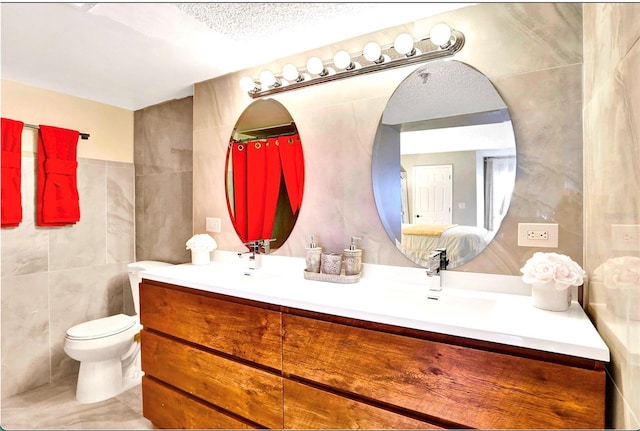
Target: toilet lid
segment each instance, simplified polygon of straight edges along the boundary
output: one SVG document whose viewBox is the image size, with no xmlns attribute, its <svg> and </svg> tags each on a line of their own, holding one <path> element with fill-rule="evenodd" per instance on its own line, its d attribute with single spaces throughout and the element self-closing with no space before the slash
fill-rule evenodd
<svg viewBox="0 0 640 431">
<path fill-rule="evenodd" d="M 67 331 L 67 337 L 73 339 L 91 339 L 100 338 L 116 334 L 127 330 L 134 326 L 136 322 L 136 316 L 130 316 L 123 314 L 119 314 L 90 321 L 76 325 L 71 328 Z"/>
</svg>

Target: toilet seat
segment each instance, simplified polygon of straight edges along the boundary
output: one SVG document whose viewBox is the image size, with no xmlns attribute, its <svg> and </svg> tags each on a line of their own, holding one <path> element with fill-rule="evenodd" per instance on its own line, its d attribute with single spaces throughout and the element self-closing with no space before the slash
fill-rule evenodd
<svg viewBox="0 0 640 431">
<path fill-rule="evenodd" d="M 71 327 L 67 332 L 66 337 L 72 340 L 86 340 L 102 338 L 114 335 L 125 331 L 133 327 L 136 323 L 136 316 L 131 316 L 122 314 L 115 315 L 86 322 Z"/>
</svg>

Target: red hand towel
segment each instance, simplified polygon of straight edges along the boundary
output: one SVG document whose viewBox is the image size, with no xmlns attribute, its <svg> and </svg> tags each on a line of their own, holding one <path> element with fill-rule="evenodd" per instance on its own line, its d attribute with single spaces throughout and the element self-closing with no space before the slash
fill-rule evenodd
<svg viewBox="0 0 640 431">
<path fill-rule="evenodd" d="M 24 123 L 19 121 L 3 118 L 1 118 L 1 227 L 17 227 L 22 220 L 21 191 L 21 136 Z"/>
<path fill-rule="evenodd" d="M 76 155 L 79 132 L 55 127 L 41 125 L 38 137 L 38 157 L 37 164 L 38 168 L 37 191 L 37 226 L 62 226 L 68 224 L 73 224 L 80 220 L 79 196 L 77 186 L 77 165 Z"/>
</svg>

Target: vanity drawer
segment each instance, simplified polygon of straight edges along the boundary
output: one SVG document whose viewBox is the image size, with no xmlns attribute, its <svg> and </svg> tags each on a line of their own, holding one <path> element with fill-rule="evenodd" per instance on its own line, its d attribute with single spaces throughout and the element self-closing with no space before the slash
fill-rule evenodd
<svg viewBox="0 0 640 431">
<path fill-rule="evenodd" d="M 251 429 L 255 427 L 213 409 L 209 406 L 150 378 L 143 376 L 142 384 L 143 404 L 143 415 L 157 427 L 168 429 Z"/>
<path fill-rule="evenodd" d="M 285 376 L 294 376 L 368 399 L 404 408 L 426 415 L 426 419 L 439 418 L 445 426 L 486 429 L 501 428 L 604 428 L 603 412 L 605 376 L 602 370 L 596 371 L 427 340 L 366 329 L 303 317 L 285 314 L 283 318 L 284 331 L 283 354 L 283 371 Z"/>
<path fill-rule="evenodd" d="M 279 312 L 258 307 L 214 298 L 187 288 L 169 288 L 146 281 L 140 287 L 141 307 L 141 322 L 143 326 L 164 333 L 278 370 L 281 370 L 281 316 Z"/>
<path fill-rule="evenodd" d="M 284 403 L 285 429 L 441 429 L 440 427 L 347 398 L 290 380 L 284 380 Z"/>
<path fill-rule="evenodd" d="M 153 377 L 192 395 L 251 421 L 270 428 L 282 428 L 283 424 L 282 404 L 283 400 L 283 388 L 282 377 L 211 353 L 198 348 L 143 329 L 141 336 L 142 368 L 146 375 Z"/>
</svg>

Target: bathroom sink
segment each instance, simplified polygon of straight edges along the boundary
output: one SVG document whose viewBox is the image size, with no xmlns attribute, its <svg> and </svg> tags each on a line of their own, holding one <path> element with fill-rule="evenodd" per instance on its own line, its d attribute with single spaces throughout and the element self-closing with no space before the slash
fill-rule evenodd
<svg viewBox="0 0 640 431">
<path fill-rule="evenodd" d="M 263 268 L 250 270 L 247 265 L 238 263 L 217 262 L 213 261 L 206 265 L 196 265 L 188 264 L 176 265 L 171 268 L 167 269 L 162 268 L 148 272 L 147 278 L 171 282 L 186 284 L 188 286 L 208 290 L 218 288 L 232 289 L 262 285 L 266 286 L 271 284 L 270 282 L 278 277 L 281 274 L 269 268 Z"/>
<path fill-rule="evenodd" d="M 261 284 L 267 283 L 279 275 L 264 269 L 249 269 L 244 267 L 232 266 L 222 271 L 216 270 L 211 272 L 210 282 L 225 287 L 249 286 L 260 283 Z"/>
<path fill-rule="evenodd" d="M 317 310 L 341 310 L 355 316 L 363 316 L 372 314 L 400 319 L 438 321 L 446 323 L 483 319 L 488 317 L 496 302 L 493 298 L 483 297 L 481 292 L 468 292 L 455 289 L 444 289 L 440 292 L 430 292 L 425 284 L 411 283 L 393 283 L 383 280 L 362 278 L 359 283 L 349 284 L 337 284 L 306 280 L 295 283 L 283 283 L 279 288 L 282 295 L 292 301 L 293 305 L 303 308 L 328 307 Z"/>
<path fill-rule="evenodd" d="M 372 297 L 380 298 L 370 306 L 377 311 L 395 315 L 400 317 L 414 319 L 422 319 L 426 318 L 444 321 L 474 320 L 487 317 L 497 302 L 493 299 L 485 297 L 479 292 L 470 292 L 449 288 L 445 288 L 439 292 L 430 291 L 426 285 L 416 284 L 403 284 L 390 287 L 375 286 L 379 283 L 372 282 L 366 289 L 377 292 Z"/>
<path fill-rule="evenodd" d="M 495 304 L 494 300 L 477 297 L 473 297 L 459 296 L 445 291 L 434 295 L 434 292 L 429 292 L 425 295 L 428 315 L 441 318 L 450 319 L 473 319 L 482 318 L 488 315 L 493 308 Z"/>
</svg>

